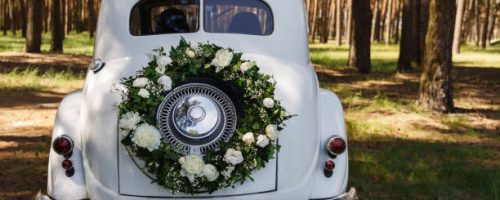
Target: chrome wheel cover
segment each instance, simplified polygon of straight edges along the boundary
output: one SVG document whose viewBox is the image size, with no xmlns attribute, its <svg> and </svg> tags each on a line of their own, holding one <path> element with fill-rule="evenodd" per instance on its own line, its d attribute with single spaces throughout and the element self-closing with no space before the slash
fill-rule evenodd
<svg viewBox="0 0 500 200">
<path fill-rule="evenodd" d="M 237 121 L 236 109 L 231 99 L 221 90 L 213 86 L 202 83 L 189 83 L 176 88 L 168 94 L 160 105 L 157 112 L 158 127 L 164 142 L 171 145 L 175 151 L 183 155 L 197 154 L 201 155 L 205 154 L 209 151 L 218 150 L 221 142 L 227 142 L 232 136 L 236 129 Z"/>
</svg>

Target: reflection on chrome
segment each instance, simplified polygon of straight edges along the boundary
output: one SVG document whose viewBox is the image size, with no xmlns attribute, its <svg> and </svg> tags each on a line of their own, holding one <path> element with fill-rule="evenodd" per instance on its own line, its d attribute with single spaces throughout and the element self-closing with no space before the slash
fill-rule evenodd
<svg viewBox="0 0 500 200">
<path fill-rule="evenodd" d="M 222 109 L 214 101 L 209 98 L 205 96 L 199 95 L 193 95 L 186 98 L 182 100 L 176 105 L 174 110 L 172 119 L 174 120 L 176 129 L 187 137 L 194 138 L 203 138 L 208 136 L 213 133 L 214 130 L 221 125 L 221 117 Z"/>
</svg>

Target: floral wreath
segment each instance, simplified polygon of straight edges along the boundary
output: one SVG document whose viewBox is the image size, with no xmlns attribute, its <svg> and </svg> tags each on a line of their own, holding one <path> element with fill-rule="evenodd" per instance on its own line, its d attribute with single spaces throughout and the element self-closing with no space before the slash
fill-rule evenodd
<svg viewBox="0 0 500 200">
<path fill-rule="evenodd" d="M 276 83 L 271 76 L 260 73 L 256 62 L 241 59 L 243 53 L 237 53 L 229 48 L 223 48 L 214 44 L 187 42 L 182 38 L 178 46 L 172 47 L 168 54 L 163 47 L 153 50 L 153 54 L 148 54 L 150 63 L 135 75 L 122 79 L 120 84 L 122 101 L 119 105 L 119 129 L 122 144 L 136 157 L 143 161 L 142 170 L 154 176 L 153 181 L 175 193 L 179 192 L 190 193 L 207 192 L 211 193 L 221 188 L 232 187 L 237 183 L 242 183 L 249 179 L 253 180 L 251 176 L 252 171 L 264 168 L 279 150 L 281 146 L 276 142 L 284 121 L 292 117 L 286 113 L 280 102 L 274 99 L 274 94 Z M 158 128 L 157 109 L 168 93 L 191 77 L 197 77 L 203 75 L 208 75 L 224 81 L 233 83 L 241 93 L 240 102 L 243 108 L 243 116 L 239 117 L 235 132 L 227 141 L 220 144 L 220 148 L 202 155 L 183 155 L 176 152 L 170 144 L 165 142 Z"/>
</svg>

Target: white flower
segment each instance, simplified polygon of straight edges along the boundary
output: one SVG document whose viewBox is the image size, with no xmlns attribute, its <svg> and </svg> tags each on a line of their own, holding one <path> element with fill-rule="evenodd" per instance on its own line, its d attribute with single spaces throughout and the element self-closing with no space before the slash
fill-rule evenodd
<svg viewBox="0 0 500 200">
<path fill-rule="evenodd" d="M 231 177 L 231 173 L 234 171 L 235 167 L 233 166 L 229 166 L 225 169 L 227 170 L 222 171 L 221 174 L 227 179 L 229 179 Z"/>
<path fill-rule="evenodd" d="M 152 53 L 148 53 L 146 54 L 149 60 L 152 61 L 156 58 L 159 57 L 159 51 L 155 51 Z"/>
<path fill-rule="evenodd" d="M 275 104 L 275 101 L 271 98 L 265 98 L 263 101 L 263 105 L 267 108 L 273 108 Z"/>
<path fill-rule="evenodd" d="M 268 138 L 272 141 L 276 140 L 279 136 L 279 132 L 277 128 L 277 125 L 267 125 L 265 129 L 265 132 Z"/>
<path fill-rule="evenodd" d="M 240 71 L 243 73 L 250 69 L 254 66 L 255 66 L 256 63 L 254 62 L 246 62 L 242 63 L 240 67 Z"/>
<path fill-rule="evenodd" d="M 158 84 L 162 85 L 164 91 L 168 91 L 172 89 L 172 81 L 170 77 L 165 75 L 162 76 L 157 80 Z"/>
<path fill-rule="evenodd" d="M 143 88 L 141 88 L 138 93 L 138 95 L 144 98 L 149 98 L 150 94 L 149 91 Z"/>
<path fill-rule="evenodd" d="M 119 121 L 119 125 L 120 129 L 129 130 L 133 130 L 137 129 L 137 124 L 142 120 L 140 116 L 137 112 L 129 112 L 122 115 Z"/>
<path fill-rule="evenodd" d="M 244 136 L 243 134 L 242 140 L 245 144 L 250 145 L 255 141 L 254 134 L 251 132 L 246 133 Z"/>
<path fill-rule="evenodd" d="M 190 42 L 190 45 L 191 49 L 195 50 L 196 51 L 197 51 L 199 47 L 199 43 L 195 42 Z"/>
<path fill-rule="evenodd" d="M 202 175 L 205 165 L 204 161 L 202 157 L 197 155 L 188 155 L 190 156 L 181 157 L 178 161 L 181 165 L 182 169 L 184 169 L 188 174 L 197 175 Z"/>
<path fill-rule="evenodd" d="M 268 82 L 272 84 L 276 84 L 276 82 L 274 78 L 271 78 L 267 80 Z"/>
<path fill-rule="evenodd" d="M 133 83 L 133 87 L 140 88 L 142 88 L 147 86 L 149 82 L 150 81 L 146 78 L 140 77 L 142 78 L 139 78 L 135 79 Z"/>
<path fill-rule="evenodd" d="M 157 58 L 157 65 L 161 67 L 165 67 L 166 66 L 172 62 L 171 58 L 168 56 L 161 56 Z"/>
<path fill-rule="evenodd" d="M 124 137 L 123 138 L 127 137 L 130 132 L 130 130 L 122 129 L 120 129 L 119 132 L 120 136 Z"/>
<path fill-rule="evenodd" d="M 161 135 L 157 129 L 155 127 L 148 124 L 141 124 L 136 130 L 131 140 L 137 145 L 140 147 L 146 148 L 147 149 L 151 152 L 159 148 L 161 141 Z"/>
<path fill-rule="evenodd" d="M 195 53 L 192 49 L 189 48 L 185 50 L 187 51 L 185 52 L 188 57 L 191 58 L 195 58 L 196 54 Z"/>
<path fill-rule="evenodd" d="M 194 182 L 194 181 L 196 177 L 194 174 L 191 174 L 187 173 L 185 169 L 181 169 L 180 174 L 182 175 L 180 176 L 187 177 L 190 182 Z"/>
<path fill-rule="evenodd" d="M 266 147 L 269 143 L 269 138 L 268 140 L 267 136 L 263 135 L 259 135 L 257 138 L 257 143 L 256 141 L 257 146 L 261 147 L 262 148 Z"/>
<path fill-rule="evenodd" d="M 224 161 L 230 164 L 235 165 L 239 164 L 239 163 L 243 162 L 244 159 L 242 155 L 242 152 L 240 151 L 235 150 L 231 148 L 229 148 L 226 152 L 224 157 Z"/>
<path fill-rule="evenodd" d="M 219 173 L 214 165 L 208 164 L 206 165 L 205 165 L 203 170 L 203 174 L 207 179 L 207 180 L 211 182 L 216 180 L 219 176 Z"/>
<path fill-rule="evenodd" d="M 155 68 L 155 71 L 160 74 L 164 74 L 166 69 L 166 67 L 164 66 L 159 66 Z"/>
<path fill-rule="evenodd" d="M 221 49 L 217 51 L 215 57 L 212 62 L 213 65 L 216 66 L 216 70 L 217 74 L 219 72 L 226 67 L 230 65 L 231 62 L 233 57 L 233 53 L 226 49 Z"/>
</svg>

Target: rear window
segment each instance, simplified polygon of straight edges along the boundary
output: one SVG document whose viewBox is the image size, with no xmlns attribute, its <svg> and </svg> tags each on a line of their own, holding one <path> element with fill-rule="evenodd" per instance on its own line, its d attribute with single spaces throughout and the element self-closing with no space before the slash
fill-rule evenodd
<svg viewBox="0 0 500 200">
<path fill-rule="evenodd" d="M 178 33 L 190 33 L 199 31 L 200 21 L 200 0 L 141 0 L 133 7 L 130 19 L 130 31 L 132 35 L 137 36 Z M 204 28 L 206 32 L 215 33 L 231 33 L 257 35 L 269 35 L 273 32 L 274 24 L 272 12 L 269 6 L 261 0 L 204 0 Z"/>
<path fill-rule="evenodd" d="M 130 30 L 131 34 L 137 36 L 175 33 L 186 33 L 197 32 L 199 29 L 199 9 L 200 5 L 199 0 L 142 0 L 136 4 L 132 10 L 130 21 Z"/>
<path fill-rule="evenodd" d="M 217 33 L 233 33 L 257 35 L 269 35 L 273 32 L 274 26 L 272 11 L 267 4 L 260 0 L 204 0 L 204 28 L 206 32 Z"/>
</svg>

